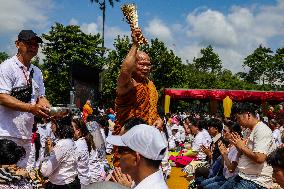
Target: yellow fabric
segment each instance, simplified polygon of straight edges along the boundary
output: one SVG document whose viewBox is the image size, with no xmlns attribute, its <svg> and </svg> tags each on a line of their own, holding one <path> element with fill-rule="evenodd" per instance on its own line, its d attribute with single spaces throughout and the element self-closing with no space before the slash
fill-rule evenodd
<svg viewBox="0 0 284 189">
<path fill-rule="evenodd" d="M 83 107 L 83 112 L 85 110 L 88 114 L 92 114 L 93 112 L 93 110 L 89 104 L 85 104 Z"/>
<path fill-rule="evenodd" d="M 93 110 L 89 104 L 85 104 L 83 107 L 83 116 L 84 120 L 86 120 L 88 116 L 89 114 L 90 116 L 93 112 Z"/>
<path fill-rule="evenodd" d="M 169 113 L 170 101 L 170 96 L 169 95 L 165 95 L 165 97 L 164 110 L 165 114 Z"/>
<path fill-rule="evenodd" d="M 228 95 L 224 100 L 223 98 L 223 102 L 224 114 L 225 117 L 230 117 L 231 113 L 231 110 L 233 102 L 232 101 L 229 97 Z"/>
</svg>

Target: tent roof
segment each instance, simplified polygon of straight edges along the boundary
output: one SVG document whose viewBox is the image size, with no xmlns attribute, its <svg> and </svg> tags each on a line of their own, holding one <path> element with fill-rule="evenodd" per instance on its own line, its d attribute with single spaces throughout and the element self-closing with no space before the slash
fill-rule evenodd
<svg viewBox="0 0 284 189">
<path fill-rule="evenodd" d="M 234 101 L 275 101 L 280 102 L 284 101 L 284 91 L 257 91 L 241 90 L 237 90 L 215 89 L 177 89 L 167 88 L 164 90 L 164 94 L 167 95 L 171 96 L 171 98 L 178 99 L 207 99 L 218 100 L 222 100 L 227 96 L 228 96 Z"/>
</svg>

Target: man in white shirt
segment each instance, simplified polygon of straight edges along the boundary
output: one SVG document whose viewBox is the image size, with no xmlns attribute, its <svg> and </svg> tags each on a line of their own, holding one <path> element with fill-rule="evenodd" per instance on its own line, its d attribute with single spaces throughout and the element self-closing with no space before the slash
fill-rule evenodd
<svg viewBox="0 0 284 189">
<path fill-rule="evenodd" d="M 162 171 L 159 169 L 162 159 L 164 158 L 167 145 L 162 135 L 158 129 L 145 124 L 141 124 L 135 126 L 121 136 L 111 136 L 107 138 L 107 141 L 112 144 L 118 146 L 118 152 L 120 155 L 120 164 L 122 172 L 131 176 L 135 183 L 135 186 L 132 188 L 139 189 L 153 188 L 158 189 L 168 189 L 167 185 L 163 177 Z"/>
<path fill-rule="evenodd" d="M 239 152 L 240 157 L 238 165 L 239 173 L 235 178 L 226 182 L 221 188 L 235 188 L 252 189 L 259 188 L 257 189 L 272 188 L 272 175 L 273 171 L 272 167 L 267 164 L 267 156 L 275 149 L 275 145 L 273 141 L 272 132 L 269 127 L 260 121 L 256 118 L 256 114 L 257 106 L 248 102 L 233 104 L 233 111 L 236 115 L 237 121 L 241 126 L 252 130 L 247 140 L 242 139 L 239 135 L 233 133 L 231 141 L 235 146 Z"/>
<path fill-rule="evenodd" d="M 37 55 L 38 51 L 39 43 L 42 43 L 42 39 L 37 36 L 32 30 L 21 30 L 15 43 L 18 50 L 16 55 L 0 64 L 0 138 L 5 138 L 11 140 L 24 147 L 27 155 L 23 160 L 18 163 L 18 166 L 22 167 L 26 167 L 31 148 L 31 142 L 32 128 L 34 120 L 34 115 L 41 117 L 47 117 L 49 103 L 45 97 L 45 91 L 42 74 L 39 68 L 31 64 L 30 62 L 33 57 Z"/>
</svg>

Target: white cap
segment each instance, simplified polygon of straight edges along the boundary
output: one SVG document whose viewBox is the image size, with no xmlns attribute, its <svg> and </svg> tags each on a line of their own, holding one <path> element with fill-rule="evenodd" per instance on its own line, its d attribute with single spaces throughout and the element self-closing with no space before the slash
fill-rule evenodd
<svg viewBox="0 0 284 189">
<path fill-rule="evenodd" d="M 142 155 L 144 157 L 153 160 L 161 160 L 164 158 L 165 154 L 165 150 L 164 150 L 167 146 L 167 145 L 162 135 L 158 129 L 152 126 L 150 126 L 145 124 L 141 124 L 135 126 L 121 136 L 116 135 L 112 135 L 108 137 L 107 137 L 106 141 L 111 144 L 118 146 L 126 146 Z"/>
</svg>

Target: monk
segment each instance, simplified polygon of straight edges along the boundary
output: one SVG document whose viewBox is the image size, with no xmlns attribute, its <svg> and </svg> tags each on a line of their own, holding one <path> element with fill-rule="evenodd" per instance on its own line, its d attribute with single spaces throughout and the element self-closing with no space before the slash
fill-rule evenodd
<svg viewBox="0 0 284 189">
<path fill-rule="evenodd" d="M 123 125 L 126 120 L 132 117 L 138 117 L 143 119 L 150 125 L 152 125 L 160 129 L 162 128 L 163 122 L 157 113 L 157 109 L 158 93 L 153 82 L 148 78 L 151 68 L 151 64 L 149 56 L 144 52 L 138 51 L 139 45 L 137 40 L 141 35 L 141 29 L 137 28 L 132 30 L 132 39 L 133 43 L 131 48 L 123 62 L 121 68 L 119 76 L 117 82 L 117 96 L 115 102 L 115 111 L 117 112 L 116 123 L 114 130 L 114 135 L 119 135 L 121 131 Z"/>
<path fill-rule="evenodd" d="M 93 113 L 93 110 L 91 106 L 91 101 L 89 100 L 87 100 L 85 105 L 83 107 L 83 118 L 86 122 L 87 117 Z"/>
</svg>

